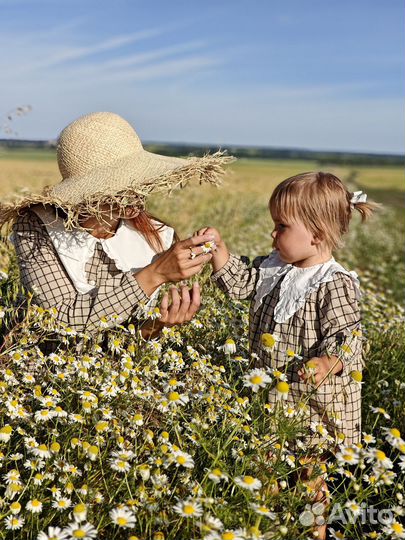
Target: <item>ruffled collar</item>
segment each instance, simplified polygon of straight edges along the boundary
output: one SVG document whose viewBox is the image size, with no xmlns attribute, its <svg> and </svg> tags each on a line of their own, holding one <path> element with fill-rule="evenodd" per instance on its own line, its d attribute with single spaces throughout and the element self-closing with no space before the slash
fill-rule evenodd
<svg viewBox="0 0 405 540">
<path fill-rule="evenodd" d="M 263 298 L 271 292 L 283 276 L 285 276 L 280 287 L 279 299 L 274 310 L 274 320 L 278 323 L 284 322 L 303 306 L 308 295 L 317 290 L 322 283 L 333 281 L 335 272 L 340 272 L 351 277 L 355 286 L 357 296 L 360 297 L 360 285 L 357 273 L 353 271 L 348 271 L 342 266 L 332 257 L 329 261 L 308 267 L 302 268 L 286 263 L 282 261 L 277 250 L 274 250 L 262 263 L 259 268 L 260 273 L 256 291 L 254 309 L 255 312 L 263 302 Z"/>
<path fill-rule="evenodd" d="M 77 291 L 83 294 L 90 292 L 95 286 L 95 282 L 88 282 L 85 269 L 87 263 L 93 255 L 97 243 L 99 243 L 106 254 L 114 261 L 117 268 L 123 272 L 136 271 L 150 264 L 157 254 L 149 245 L 143 235 L 133 228 L 127 220 L 121 220 L 114 237 L 106 239 L 96 238 L 86 231 L 77 229 L 72 231 L 66 231 L 63 219 L 55 216 L 54 210 L 38 206 L 32 209 L 44 223 L 50 238 L 64 267 Z M 172 228 L 165 226 L 159 232 L 164 249 L 168 249 L 172 244 L 174 233 Z"/>
</svg>

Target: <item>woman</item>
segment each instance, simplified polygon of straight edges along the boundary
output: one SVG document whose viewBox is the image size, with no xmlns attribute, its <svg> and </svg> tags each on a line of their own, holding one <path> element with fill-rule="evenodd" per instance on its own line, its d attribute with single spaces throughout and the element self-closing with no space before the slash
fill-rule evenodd
<svg viewBox="0 0 405 540">
<path fill-rule="evenodd" d="M 175 231 L 145 211 L 145 198 L 153 192 L 167 192 L 197 176 L 199 180 L 217 184 L 223 171 L 223 165 L 231 159 L 220 154 L 200 158 L 184 159 L 162 156 L 145 151 L 135 131 L 124 119 L 113 113 L 101 112 L 83 116 L 67 126 L 58 138 L 57 157 L 62 180 L 39 195 L 32 195 L 18 202 L 1 206 L 1 224 L 13 220 L 13 239 L 20 266 L 22 284 L 34 294 L 35 303 L 48 309 L 54 306 L 57 310 L 57 319 L 77 331 L 95 334 L 102 327 L 113 326 L 126 320 L 143 305 L 151 305 L 161 285 L 170 282 L 177 282 L 195 275 L 210 259 L 212 255 L 204 253 L 201 244 L 210 239 L 205 235 L 172 243 Z M 142 335 L 147 338 L 153 336 L 165 325 L 181 324 L 190 320 L 199 308 L 200 300 L 198 284 L 190 290 L 182 285 L 180 294 L 175 287 L 170 290 L 171 301 L 165 294 L 160 305 L 161 317 L 158 324 L 152 321 L 142 326 Z"/>
</svg>

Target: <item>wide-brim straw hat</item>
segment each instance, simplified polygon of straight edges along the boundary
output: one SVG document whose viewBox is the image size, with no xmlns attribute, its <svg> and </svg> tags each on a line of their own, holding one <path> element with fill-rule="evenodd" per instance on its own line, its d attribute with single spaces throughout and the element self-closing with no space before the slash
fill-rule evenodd
<svg viewBox="0 0 405 540">
<path fill-rule="evenodd" d="M 170 192 L 176 187 L 185 185 L 192 179 L 216 185 L 220 185 L 225 165 L 234 159 L 223 152 L 208 154 L 200 158 L 181 158 L 165 156 L 146 151 L 132 126 L 119 115 L 109 112 L 97 112 L 82 116 L 67 126 L 60 134 L 57 145 L 57 160 L 62 179 L 56 185 L 48 187 L 38 194 L 31 194 L 15 199 L 11 202 L 0 205 L 0 225 L 12 220 L 25 208 L 38 203 L 51 204 L 63 210 L 67 216 L 66 227 L 79 227 L 78 216 L 98 215 L 100 206 L 104 203 L 143 208 L 146 196 L 158 192 Z"/>
</svg>

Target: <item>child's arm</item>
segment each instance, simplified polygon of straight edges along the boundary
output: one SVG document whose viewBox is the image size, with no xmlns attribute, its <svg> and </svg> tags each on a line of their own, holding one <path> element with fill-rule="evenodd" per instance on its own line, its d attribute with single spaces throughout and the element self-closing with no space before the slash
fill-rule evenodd
<svg viewBox="0 0 405 540">
<path fill-rule="evenodd" d="M 200 230 L 193 234 L 199 235 L 204 234 L 213 235 L 216 248 L 212 252 L 212 258 L 210 262 L 213 268 L 213 272 L 211 279 L 216 283 L 219 288 L 225 292 L 232 298 L 239 300 L 243 300 L 251 298 L 254 294 L 260 273 L 258 266 L 265 257 L 259 257 L 255 259 L 252 266 L 247 257 L 238 257 L 230 253 L 218 230 L 211 227 L 207 227 Z"/>
<path fill-rule="evenodd" d="M 299 370 L 298 374 L 302 380 L 310 382 L 318 386 L 326 381 L 329 375 L 341 375 L 343 368 L 343 363 L 337 356 L 331 355 L 332 356 L 324 355 L 320 357 L 314 357 L 307 361 L 305 367 Z"/>
</svg>

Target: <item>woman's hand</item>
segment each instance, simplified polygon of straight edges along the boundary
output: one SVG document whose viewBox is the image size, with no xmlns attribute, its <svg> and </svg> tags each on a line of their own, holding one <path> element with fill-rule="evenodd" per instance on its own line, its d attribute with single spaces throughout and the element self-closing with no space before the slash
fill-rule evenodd
<svg viewBox="0 0 405 540">
<path fill-rule="evenodd" d="M 161 317 L 155 320 L 147 322 L 141 329 L 142 334 L 145 339 L 149 339 L 156 336 L 164 326 L 168 327 L 185 323 L 190 321 L 195 315 L 199 309 L 201 303 L 200 288 L 197 281 L 189 291 L 188 286 L 181 286 L 180 293 L 176 287 L 171 287 L 169 293 L 165 293 L 159 306 Z"/>
<path fill-rule="evenodd" d="M 205 235 L 198 235 L 176 243 L 163 253 L 152 263 L 134 275 L 139 284 L 145 293 L 149 296 L 161 285 L 168 282 L 176 282 L 187 279 L 200 272 L 204 265 L 212 259 L 212 253 L 204 254 L 201 245 L 209 241 L 213 241 L 213 237 L 210 233 Z"/>
<path fill-rule="evenodd" d="M 208 235 L 212 236 L 216 246 L 212 254 L 212 258 L 211 262 L 214 272 L 216 272 L 222 268 L 227 262 L 229 258 L 229 252 L 225 243 L 224 243 L 218 230 L 212 227 L 207 227 L 200 229 L 194 233 L 195 237 L 199 237 L 202 235 Z"/>
<path fill-rule="evenodd" d="M 307 361 L 304 368 L 301 368 L 298 372 L 299 377 L 304 381 L 311 383 L 318 386 L 324 383 L 330 375 L 339 375 L 343 368 L 343 363 L 335 356 L 325 356 L 319 357 L 314 357 Z"/>
</svg>

